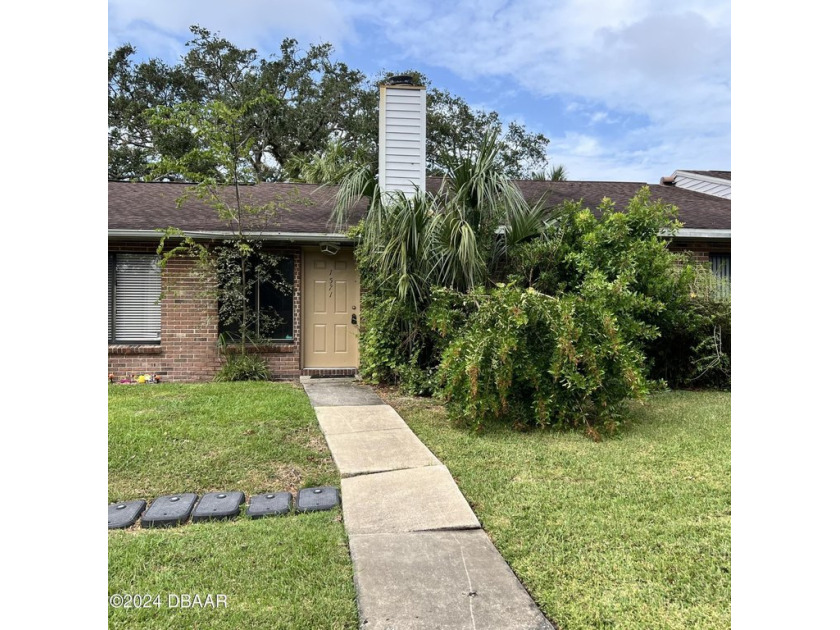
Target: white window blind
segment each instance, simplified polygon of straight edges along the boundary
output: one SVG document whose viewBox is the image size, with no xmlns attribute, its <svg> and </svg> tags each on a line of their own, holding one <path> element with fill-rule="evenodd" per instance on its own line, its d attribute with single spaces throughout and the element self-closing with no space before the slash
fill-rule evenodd
<svg viewBox="0 0 840 630">
<path fill-rule="evenodd" d="M 109 256 L 109 343 L 147 343 L 160 341 L 160 309 L 161 277 L 156 255 L 147 254 L 131 254 L 117 253 Z"/>
<path fill-rule="evenodd" d="M 712 254 L 709 258 L 712 271 L 717 278 L 716 295 L 719 299 L 726 299 L 731 297 L 731 254 Z"/>
</svg>

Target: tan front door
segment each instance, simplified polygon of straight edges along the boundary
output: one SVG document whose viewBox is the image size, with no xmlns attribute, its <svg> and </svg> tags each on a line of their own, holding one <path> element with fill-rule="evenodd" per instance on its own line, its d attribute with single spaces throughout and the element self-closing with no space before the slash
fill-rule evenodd
<svg viewBox="0 0 840 630">
<path fill-rule="evenodd" d="M 358 368 L 358 325 L 360 294 L 359 279 L 351 248 L 343 248 L 335 255 L 326 255 L 315 249 L 304 251 L 304 282 L 303 291 L 304 305 L 303 320 L 304 368 Z"/>
</svg>

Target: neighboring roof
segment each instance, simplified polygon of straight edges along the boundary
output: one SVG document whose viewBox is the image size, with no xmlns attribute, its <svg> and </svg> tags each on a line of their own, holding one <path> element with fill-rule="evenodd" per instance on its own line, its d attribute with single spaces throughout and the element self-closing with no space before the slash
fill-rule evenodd
<svg viewBox="0 0 840 630">
<path fill-rule="evenodd" d="M 676 172 L 690 173 L 724 180 L 731 181 L 731 171 L 705 170 L 680 170 Z"/>
<path fill-rule="evenodd" d="M 659 184 L 682 188 L 727 199 L 731 199 L 732 190 L 731 171 L 720 171 L 676 170 L 673 175 L 661 178 Z"/>
<path fill-rule="evenodd" d="M 601 182 L 587 181 L 555 182 L 520 180 L 515 182 L 529 201 L 533 202 L 545 195 L 548 203 L 554 205 L 569 201 L 580 201 L 594 212 L 604 197 L 610 198 L 618 209 L 624 209 L 631 198 L 646 184 L 651 188 L 651 197 L 678 206 L 680 220 L 687 229 L 712 230 L 731 230 L 731 200 L 676 187 L 638 182 Z M 187 185 L 176 183 L 153 183 L 109 182 L 109 230 L 116 232 L 145 231 L 169 227 L 177 227 L 187 232 L 219 232 L 228 228 L 213 209 L 193 199 L 189 199 L 178 209 L 176 200 L 185 194 Z M 250 231 L 271 232 L 292 235 L 332 234 L 333 230 L 329 223 L 335 200 L 336 187 L 285 183 L 262 183 L 239 188 L 244 202 L 256 205 L 276 200 L 283 206 L 274 219 L 263 225 L 252 224 L 244 226 Z M 351 212 L 350 223 L 354 223 L 363 215 L 364 204 L 360 202 Z M 442 178 L 427 178 L 427 191 L 440 189 Z M 233 201 L 233 189 L 227 192 Z"/>
</svg>

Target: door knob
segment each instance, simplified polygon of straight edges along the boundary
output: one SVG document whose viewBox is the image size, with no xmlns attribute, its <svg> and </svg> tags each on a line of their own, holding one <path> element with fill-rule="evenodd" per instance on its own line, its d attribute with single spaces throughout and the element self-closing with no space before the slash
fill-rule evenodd
<svg viewBox="0 0 840 630">
<path fill-rule="evenodd" d="M 353 325 L 357 325 L 357 318 L 356 314 L 352 314 L 351 317 L 351 324 Z"/>
</svg>

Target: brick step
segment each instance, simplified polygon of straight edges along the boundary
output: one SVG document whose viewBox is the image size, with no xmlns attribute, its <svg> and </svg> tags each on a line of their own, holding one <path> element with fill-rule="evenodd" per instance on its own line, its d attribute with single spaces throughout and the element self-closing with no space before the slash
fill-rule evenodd
<svg viewBox="0 0 840 630">
<path fill-rule="evenodd" d="M 320 377 L 324 378 L 333 377 L 355 377 L 357 373 L 357 368 L 306 368 L 301 371 L 301 376 Z"/>
</svg>

